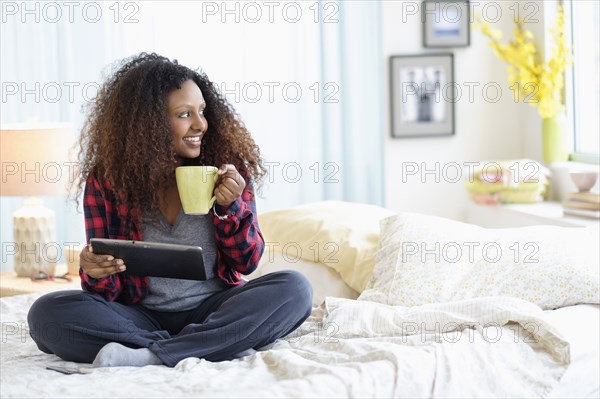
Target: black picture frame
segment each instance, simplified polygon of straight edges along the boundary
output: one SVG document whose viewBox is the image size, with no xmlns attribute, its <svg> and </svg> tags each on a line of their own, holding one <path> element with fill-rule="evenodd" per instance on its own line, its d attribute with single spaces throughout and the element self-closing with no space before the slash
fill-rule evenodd
<svg viewBox="0 0 600 399">
<path fill-rule="evenodd" d="M 466 47 L 470 47 L 470 5 L 468 0 L 454 1 L 456 0 L 423 0 L 421 6 L 423 46 L 427 48 L 443 48 Z"/>
<path fill-rule="evenodd" d="M 454 55 L 450 53 L 433 53 L 413 55 L 394 55 L 389 57 L 390 79 L 391 133 L 392 138 L 428 137 L 435 136 L 450 136 L 455 134 L 455 113 L 454 106 L 456 99 L 454 77 Z"/>
</svg>

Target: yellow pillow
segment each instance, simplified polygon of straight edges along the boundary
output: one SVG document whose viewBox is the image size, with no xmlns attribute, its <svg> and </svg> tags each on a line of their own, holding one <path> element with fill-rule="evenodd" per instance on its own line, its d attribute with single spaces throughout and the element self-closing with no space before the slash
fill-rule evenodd
<svg viewBox="0 0 600 399">
<path fill-rule="evenodd" d="M 371 276 L 374 265 L 374 255 L 378 248 L 380 230 L 378 221 L 396 213 L 374 205 L 337 201 L 323 201 L 259 214 L 258 221 L 266 243 L 264 256 L 273 256 L 269 254 L 282 254 L 288 262 L 301 259 L 323 264 L 337 271 L 346 284 L 358 292 L 362 292 Z"/>
</svg>

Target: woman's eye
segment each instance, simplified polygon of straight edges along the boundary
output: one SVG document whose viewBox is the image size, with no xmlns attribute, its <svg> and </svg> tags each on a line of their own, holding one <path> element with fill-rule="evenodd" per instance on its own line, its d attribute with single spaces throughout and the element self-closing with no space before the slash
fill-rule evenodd
<svg viewBox="0 0 600 399">
<path fill-rule="evenodd" d="M 190 117 L 191 113 L 188 111 L 187 111 L 180 114 L 179 113 L 179 118 L 186 118 Z M 202 109 L 197 112 L 201 115 L 204 115 L 204 109 Z"/>
</svg>

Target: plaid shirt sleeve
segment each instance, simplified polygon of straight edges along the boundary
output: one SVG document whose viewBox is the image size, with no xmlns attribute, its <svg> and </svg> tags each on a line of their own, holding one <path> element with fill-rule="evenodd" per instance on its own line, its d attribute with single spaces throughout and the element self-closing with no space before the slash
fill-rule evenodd
<svg viewBox="0 0 600 399">
<path fill-rule="evenodd" d="M 91 238 L 108 238 L 107 212 L 112 210 L 106 208 L 102 188 L 98 180 L 91 176 L 87 180 L 85 188 L 83 204 L 87 242 L 89 243 Z M 90 292 L 101 295 L 110 301 L 114 301 L 119 295 L 122 289 L 122 285 L 118 275 L 114 274 L 100 279 L 96 279 L 89 276 L 80 267 L 80 275 L 83 289 Z"/>
<path fill-rule="evenodd" d="M 117 208 L 115 200 L 108 183 L 102 185 L 94 176 L 90 176 L 87 180 L 84 192 L 83 204 L 87 242 L 89 243 L 91 238 L 105 238 L 129 240 L 142 240 L 139 231 L 128 228 L 128 224 L 121 223 L 121 216 L 132 217 L 136 215 L 123 206 Z M 147 278 L 143 277 L 126 275 L 119 273 L 108 276 L 104 278 L 96 279 L 89 276 L 80 268 L 81 285 L 84 290 L 101 295 L 109 301 L 119 301 L 127 303 L 133 303 L 138 302 L 146 295 L 148 283 Z"/>
<path fill-rule="evenodd" d="M 217 204 L 215 208 L 219 216 L 230 215 L 223 221 L 213 214 L 215 234 L 218 250 L 217 254 L 218 268 L 218 274 L 221 279 L 231 285 L 238 285 L 241 279 L 240 273 L 246 275 L 251 273 L 255 270 L 264 251 L 264 240 L 259 228 L 256 215 L 256 208 L 254 192 L 250 182 L 236 201 L 227 208 L 222 207 Z"/>
</svg>

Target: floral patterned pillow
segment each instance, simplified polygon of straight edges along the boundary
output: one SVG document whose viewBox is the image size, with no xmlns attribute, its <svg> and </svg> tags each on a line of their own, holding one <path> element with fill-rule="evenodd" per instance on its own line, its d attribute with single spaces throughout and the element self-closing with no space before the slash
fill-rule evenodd
<svg viewBox="0 0 600 399">
<path fill-rule="evenodd" d="M 534 303 L 546 310 L 583 303 L 600 303 L 599 272 L 600 268 L 599 247 L 600 225 L 584 228 L 572 228 L 552 226 L 535 226 L 506 229 L 488 229 L 439 217 L 413 213 L 401 213 L 382 220 L 379 246 L 375 256 L 375 265 L 373 274 L 359 300 L 367 300 L 394 305 L 411 306 L 490 296 L 506 296 L 520 298 Z"/>
</svg>

